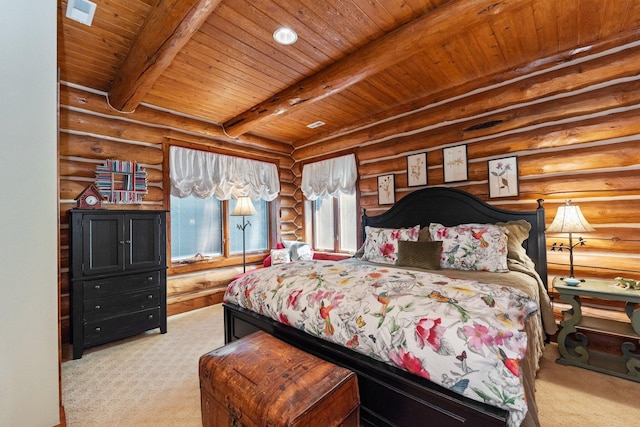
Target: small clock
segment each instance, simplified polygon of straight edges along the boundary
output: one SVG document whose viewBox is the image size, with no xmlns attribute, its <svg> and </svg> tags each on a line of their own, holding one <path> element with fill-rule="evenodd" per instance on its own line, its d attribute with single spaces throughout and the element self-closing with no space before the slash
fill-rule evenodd
<svg viewBox="0 0 640 427">
<path fill-rule="evenodd" d="M 91 184 L 76 198 L 77 207 L 81 209 L 92 209 L 101 208 L 102 200 L 102 196 L 100 192 L 95 185 Z"/>
</svg>

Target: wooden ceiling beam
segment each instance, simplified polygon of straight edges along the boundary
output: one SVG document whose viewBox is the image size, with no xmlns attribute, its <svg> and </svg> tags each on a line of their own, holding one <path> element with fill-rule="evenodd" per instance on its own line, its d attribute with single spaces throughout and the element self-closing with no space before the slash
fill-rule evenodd
<svg viewBox="0 0 640 427">
<path fill-rule="evenodd" d="M 507 9 L 524 5 L 522 0 L 456 0 L 445 4 L 391 32 L 336 62 L 319 72 L 276 94 L 224 123 L 225 131 L 231 136 L 236 137 L 252 130 L 264 123 L 286 115 L 302 105 L 307 105 L 343 90 L 389 67 L 409 58 L 416 53 L 444 42 L 454 33 L 459 33 L 477 23 L 486 21 L 487 17 L 503 12 Z"/>
<path fill-rule="evenodd" d="M 131 112 L 138 106 L 155 81 L 171 63 L 175 56 L 196 31 L 201 27 L 209 16 L 222 0 L 171 0 L 158 2 L 156 7 L 151 11 L 122 64 L 112 85 L 108 95 L 109 102 L 112 107 L 120 111 Z"/>
</svg>

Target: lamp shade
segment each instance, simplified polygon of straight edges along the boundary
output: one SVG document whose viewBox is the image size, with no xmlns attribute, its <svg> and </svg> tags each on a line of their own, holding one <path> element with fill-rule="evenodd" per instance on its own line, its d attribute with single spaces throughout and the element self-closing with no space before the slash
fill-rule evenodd
<svg viewBox="0 0 640 427">
<path fill-rule="evenodd" d="M 566 233 L 575 233 L 592 232 L 596 230 L 590 225 L 583 215 L 578 205 L 571 205 L 570 200 L 564 205 L 560 206 L 552 223 L 546 230 L 547 232 Z"/>
<path fill-rule="evenodd" d="M 234 209 L 230 215 L 233 216 L 249 216 L 257 214 L 257 212 L 254 207 L 251 200 L 248 196 L 242 196 L 237 199 L 236 204 Z"/>
</svg>

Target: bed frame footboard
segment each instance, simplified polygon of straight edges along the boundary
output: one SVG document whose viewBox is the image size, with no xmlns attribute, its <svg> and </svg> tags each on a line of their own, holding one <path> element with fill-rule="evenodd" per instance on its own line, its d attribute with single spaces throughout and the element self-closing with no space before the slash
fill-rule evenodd
<svg viewBox="0 0 640 427">
<path fill-rule="evenodd" d="M 224 303 L 225 343 L 232 342 L 258 330 L 262 330 L 286 342 L 332 363 L 350 369 L 357 374 L 361 403 L 361 417 L 362 425 L 388 426 L 413 426 L 417 422 L 440 426 L 468 426 L 489 427 L 506 426 L 507 412 L 503 410 L 461 396 L 438 385 L 394 367 L 372 359 L 348 349 L 317 338 L 296 329 L 234 305 Z"/>
</svg>

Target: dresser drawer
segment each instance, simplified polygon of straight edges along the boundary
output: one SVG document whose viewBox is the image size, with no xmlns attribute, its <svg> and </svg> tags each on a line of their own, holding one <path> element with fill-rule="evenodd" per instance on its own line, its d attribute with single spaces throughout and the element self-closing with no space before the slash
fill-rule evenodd
<svg viewBox="0 0 640 427">
<path fill-rule="evenodd" d="M 84 301 L 84 321 L 90 321 L 104 319 L 145 309 L 159 307 L 160 303 L 160 288 L 156 287 L 135 292 L 129 292 L 117 295 L 106 297 L 93 299 Z"/>
<path fill-rule="evenodd" d="M 94 280 L 87 280 L 82 282 L 84 294 L 84 300 L 102 297 L 147 288 L 156 287 L 160 286 L 160 271 L 152 271 L 152 272 Z"/>
<path fill-rule="evenodd" d="M 160 308 L 158 307 L 121 316 L 113 317 L 108 319 L 84 323 L 84 346 L 87 347 L 107 342 L 139 333 L 151 329 L 160 327 Z"/>
</svg>

